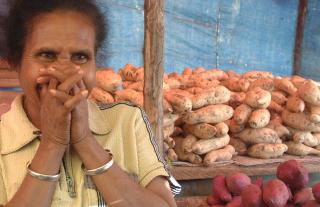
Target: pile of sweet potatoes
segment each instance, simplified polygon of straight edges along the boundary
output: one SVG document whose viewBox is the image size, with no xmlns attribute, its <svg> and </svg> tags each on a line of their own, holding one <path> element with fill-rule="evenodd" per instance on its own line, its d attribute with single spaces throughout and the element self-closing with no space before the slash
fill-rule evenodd
<svg viewBox="0 0 320 207">
<path fill-rule="evenodd" d="M 163 100 L 164 116 L 163 120 L 164 144 L 164 149 L 169 160 L 174 161 L 180 160 L 190 162 L 194 164 L 203 164 L 208 166 L 218 161 L 228 161 L 236 154 L 265 159 L 280 157 L 285 153 L 301 156 L 310 155 L 320 155 L 320 89 L 316 82 L 298 76 L 288 77 L 274 77 L 272 73 L 264 71 L 250 71 L 243 74 L 238 74 L 233 71 L 225 71 L 217 69 L 207 70 L 200 67 L 195 69 L 187 68 L 181 74 L 175 73 L 165 74 L 163 81 L 164 96 Z M 143 83 L 144 79 L 143 68 L 127 64 L 117 73 L 110 69 L 97 71 L 97 86 L 91 94 L 91 98 L 98 102 L 109 103 L 120 101 L 129 101 L 143 108 Z"/>
<path fill-rule="evenodd" d="M 316 207 L 320 207 L 320 183 L 316 184 L 311 188 L 307 187 L 308 181 L 308 172 L 302 165 L 295 160 L 290 160 L 280 164 L 277 170 L 277 179 L 273 179 L 268 181 L 263 181 L 262 178 L 258 178 L 253 182 L 247 175 L 238 172 L 232 173 L 226 176 L 220 175 L 213 178 L 212 185 L 212 194 L 207 197 L 207 202 L 209 206 L 214 207 L 258 207 L 262 206 L 269 207 L 290 207 L 288 206 Z"/>
</svg>

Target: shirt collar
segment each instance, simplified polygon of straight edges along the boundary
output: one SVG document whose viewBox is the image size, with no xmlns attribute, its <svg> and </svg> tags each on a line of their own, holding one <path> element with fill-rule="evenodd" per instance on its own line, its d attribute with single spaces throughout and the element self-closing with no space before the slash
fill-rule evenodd
<svg viewBox="0 0 320 207">
<path fill-rule="evenodd" d="M 0 124 L 1 134 L 0 138 L 1 154 L 8 154 L 16 151 L 20 149 L 24 146 L 31 142 L 39 136 L 40 130 L 33 125 L 29 120 L 24 110 L 23 105 L 23 95 L 18 95 L 14 100 L 11 105 L 11 109 L 6 113 L 2 115 Z M 92 102 L 88 102 L 89 120 L 89 126 L 92 132 L 99 135 L 107 134 L 112 130 L 109 124 L 106 120 L 106 114 L 101 112 L 100 108 L 96 104 Z"/>
</svg>

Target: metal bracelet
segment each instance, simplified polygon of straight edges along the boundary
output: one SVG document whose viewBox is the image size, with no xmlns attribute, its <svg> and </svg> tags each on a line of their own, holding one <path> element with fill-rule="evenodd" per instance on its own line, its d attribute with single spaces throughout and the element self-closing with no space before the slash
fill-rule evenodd
<svg viewBox="0 0 320 207">
<path fill-rule="evenodd" d="M 113 157 L 111 153 L 108 151 L 111 157 L 111 160 L 109 161 L 105 164 L 97 168 L 89 170 L 85 169 L 84 170 L 85 174 L 91 176 L 93 176 L 101 174 L 105 172 L 111 168 L 114 163 Z"/>
<path fill-rule="evenodd" d="M 60 173 L 55 175 L 51 175 L 41 174 L 31 170 L 30 167 L 30 163 L 27 163 L 27 173 L 31 176 L 40 180 L 44 181 L 55 182 L 59 180 L 61 174 Z"/>
</svg>

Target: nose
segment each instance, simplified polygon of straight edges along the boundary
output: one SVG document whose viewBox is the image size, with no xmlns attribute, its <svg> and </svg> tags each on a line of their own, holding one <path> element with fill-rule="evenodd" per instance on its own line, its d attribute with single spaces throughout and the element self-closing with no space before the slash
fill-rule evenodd
<svg viewBox="0 0 320 207">
<path fill-rule="evenodd" d="M 65 70 L 69 68 L 69 69 L 73 67 L 77 67 L 76 66 L 75 64 L 71 62 L 69 58 L 59 58 L 58 60 L 51 64 L 51 68 L 52 67 L 56 69 L 61 71 Z"/>
</svg>

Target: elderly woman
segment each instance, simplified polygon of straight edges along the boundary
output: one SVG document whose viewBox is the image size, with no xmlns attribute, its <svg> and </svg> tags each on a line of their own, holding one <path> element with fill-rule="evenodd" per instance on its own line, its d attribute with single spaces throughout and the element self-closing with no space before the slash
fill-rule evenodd
<svg viewBox="0 0 320 207">
<path fill-rule="evenodd" d="M 12 67 L 18 72 L 23 95 L 18 97 L 13 101 L 10 111 L 1 117 L 0 130 L 0 205 L 9 206 L 96 206 L 134 206 L 141 207 L 162 206 L 176 206 L 169 184 L 175 184 L 169 174 L 162 158 L 159 154 L 145 114 L 139 107 L 125 103 L 120 103 L 99 107 L 86 100 L 95 82 L 96 54 L 105 36 L 105 28 L 102 15 L 91 0 L 17 0 L 12 6 L 8 19 L 7 37 L 8 47 L 8 59 Z"/>
</svg>

